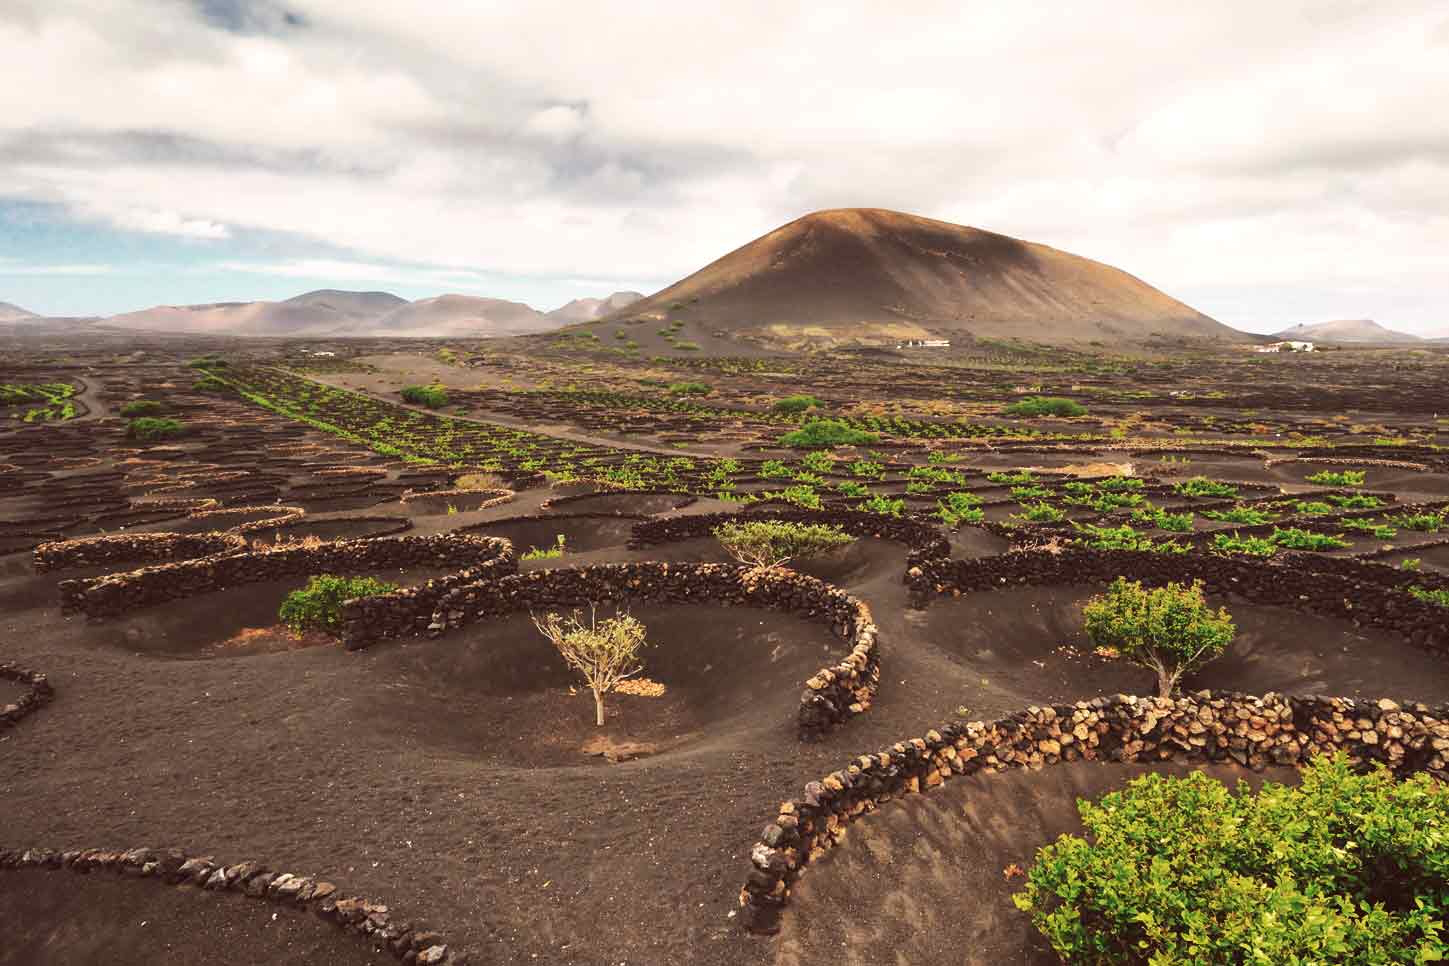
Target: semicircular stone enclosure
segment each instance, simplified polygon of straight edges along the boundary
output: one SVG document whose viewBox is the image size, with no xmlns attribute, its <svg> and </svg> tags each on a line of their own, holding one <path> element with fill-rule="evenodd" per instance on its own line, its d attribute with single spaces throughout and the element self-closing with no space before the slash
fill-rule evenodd
<svg viewBox="0 0 1449 966">
<path fill-rule="evenodd" d="M 1081 828 L 1076 806 L 1147 772 L 1288 783 L 1317 755 L 1342 753 L 1357 767 L 1449 778 L 1449 426 L 1449 359 L 1435 351 L 1261 354 L 1226 348 L 1138 357 L 983 341 L 806 353 L 726 340 L 682 303 L 661 317 L 479 344 L 469 340 L 233 340 L 136 334 L 123 349 L 97 333 L 18 337 L 0 360 L 0 726 L 5 818 L 0 835 L 0 964 L 86 962 L 692 963 L 703 966 L 1057 962 L 1056 954 L 1011 900 L 1042 844 Z M 1084 609 L 1116 579 L 1193 586 L 1233 619 L 1232 642 L 1160 696 L 1156 674 L 1092 639 Z M 636 634 L 601 693 L 544 631 L 575 619 L 589 631 Z"/>
</svg>

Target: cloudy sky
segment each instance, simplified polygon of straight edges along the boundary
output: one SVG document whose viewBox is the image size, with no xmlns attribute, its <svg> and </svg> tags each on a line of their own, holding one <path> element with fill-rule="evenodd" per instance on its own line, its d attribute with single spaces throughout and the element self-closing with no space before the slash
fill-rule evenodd
<svg viewBox="0 0 1449 966">
<path fill-rule="evenodd" d="M 885 206 L 1011 234 L 1116 264 L 1227 323 L 1262 331 L 1301 321 L 1366 316 L 1412 332 L 1449 332 L 1449 0 L 1213 0 L 1049 4 L 918 0 L 889 14 L 881 3 L 526 2 L 355 0 L 0 0 L 0 298 L 48 314 L 106 314 L 165 303 L 284 297 L 314 287 L 385 288 L 411 298 L 451 291 L 516 299 L 544 308 L 621 288 L 656 289 L 799 214 L 824 207 Z"/>
</svg>

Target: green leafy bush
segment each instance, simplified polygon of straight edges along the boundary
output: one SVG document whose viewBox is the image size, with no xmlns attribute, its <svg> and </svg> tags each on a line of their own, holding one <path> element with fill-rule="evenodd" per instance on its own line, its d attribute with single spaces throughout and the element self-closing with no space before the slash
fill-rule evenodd
<svg viewBox="0 0 1449 966">
<path fill-rule="evenodd" d="M 778 400 L 771 406 L 774 412 L 785 415 L 797 415 L 812 409 L 822 408 L 823 404 L 819 399 L 811 395 L 801 395 L 788 396 Z"/>
<path fill-rule="evenodd" d="M 1254 526 L 1261 525 L 1271 522 L 1275 517 L 1274 513 L 1241 505 L 1225 510 L 1206 510 L 1201 513 L 1203 517 L 1215 521 Z"/>
<path fill-rule="evenodd" d="M 353 577 L 324 574 L 311 577 L 305 587 L 291 592 L 285 598 L 279 610 L 279 621 L 296 632 L 317 630 L 337 635 L 342 629 L 342 604 L 347 600 L 384 594 L 397 590 L 397 585 L 370 577 Z"/>
<path fill-rule="evenodd" d="M 1220 533 L 1213 537 L 1213 547 L 1217 552 L 1229 554 L 1242 554 L 1263 557 L 1271 557 L 1277 553 L 1279 546 L 1271 539 L 1256 537 L 1244 537 L 1235 531 L 1232 535 Z"/>
<path fill-rule="evenodd" d="M 1444 607 L 1449 608 L 1449 590 L 1424 588 L 1412 585 L 1408 590 L 1411 595 L 1422 601 Z"/>
<path fill-rule="evenodd" d="M 856 429 L 841 420 L 817 419 L 809 419 L 798 429 L 780 436 L 779 441 L 782 445 L 802 449 L 819 449 L 847 445 L 862 445 L 876 442 L 878 438 L 876 434 Z"/>
<path fill-rule="evenodd" d="M 677 382 L 669 385 L 668 390 L 669 394 L 676 396 L 702 396 L 709 395 L 713 390 L 711 386 L 701 382 Z"/>
<path fill-rule="evenodd" d="M 1235 497 L 1239 494 L 1237 488 L 1231 484 L 1215 481 L 1202 476 L 1198 476 L 1175 484 L 1174 489 L 1179 495 L 1194 497 L 1229 498 Z"/>
<path fill-rule="evenodd" d="M 884 466 L 879 462 L 868 460 L 856 460 L 851 463 L 850 468 L 852 474 L 859 478 L 879 479 L 884 473 Z"/>
<path fill-rule="evenodd" d="M 1065 962 L 1088 964 L 1365 964 L 1420 963 L 1442 960 L 1444 919 L 1449 900 L 1449 787 L 1423 774 L 1398 782 L 1381 767 L 1362 775 L 1341 755 L 1309 762 L 1296 788 L 1267 782 L 1256 794 L 1243 782 L 1234 795 L 1222 784 L 1198 771 L 1179 778 L 1148 773 L 1097 802 L 1079 801 L 1085 836 L 1065 835 L 1039 850 L 1023 891 L 1013 898 Z"/>
<path fill-rule="evenodd" d="M 409 386 L 402 389 L 400 394 L 403 399 L 410 403 L 436 409 L 448 404 L 449 398 L 445 389 L 440 385 L 435 384 L 427 386 Z"/>
<path fill-rule="evenodd" d="M 1341 528 L 1365 534 L 1380 539 L 1391 539 L 1397 535 L 1397 529 L 1385 524 L 1359 518 L 1342 518 L 1334 522 Z"/>
<path fill-rule="evenodd" d="M 713 534 L 731 555 L 744 564 L 759 568 L 778 568 L 791 559 L 816 556 L 852 542 L 854 538 L 843 532 L 839 526 L 788 521 L 759 520 L 737 523 L 726 523 L 714 528 Z"/>
<path fill-rule="evenodd" d="M 225 360 L 212 356 L 204 356 L 192 360 L 187 363 L 188 367 L 196 369 L 206 370 L 227 368 L 228 364 Z"/>
<path fill-rule="evenodd" d="M 809 509 L 821 509 L 822 503 L 819 495 L 810 485 L 793 485 L 783 490 L 763 492 L 757 495 L 756 500 L 765 500 L 776 499 Z"/>
<path fill-rule="evenodd" d="M 1329 514 L 1335 512 L 1334 507 L 1325 502 L 1319 501 L 1297 501 L 1294 505 L 1296 514 L 1312 516 Z"/>
<path fill-rule="evenodd" d="M 945 525 L 953 528 L 965 524 L 980 524 L 984 519 L 984 512 L 980 506 L 982 501 L 979 496 L 968 492 L 951 492 L 938 501 L 937 515 Z"/>
<path fill-rule="evenodd" d="M 815 473 L 830 473 L 834 471 L 835 459 L 825 451 L 813 451 L 802 457 L 800 463 L 806 469 Z"/>
<path fill-rule="evenodd" d="M 193 383 L 193 390 L 200 392 L 215 392 L 224 391 L 230 388 L 227 383 L 213 374 L 209 373 Z"/>
<path fill-rule="evenodd" d="M 1415 513 L 1405 512 L 1397 515 L 1386 517 L 1387 521 L 1401 528 L 1421 532 L 1439 532 L 1444 526 L 1445 519 L 1443 514 L 1429 512 Z"/>
<path fill-rule="evenodd" d="M 1051 523 L 1060 522 L 1066 518 L 1066 512 L 1044 501 L 1033 504 L 1023 505 L 1021 513 L 1012 515 L 1014 519 L 1036 523 Z"/>
<path fill-rule="evenodd" d="M 1134 511 L 1132 521 L 1140 525 L 1151 526 L 1163 530 L 1174 532 L 1190 532 L 1193 528 L 1193 515 L 1189 513 L 1171 513 L 1161 508 L 1148 506 Z"/>
<path fill-rule="evenodd" d="M 127 425 L 126 434 L 130 438 L 146 441 L 173 437 L 181 434 L 184 430 L 184 424 L 175 418 L 142 416 L 131 420 Z"/>
<path fill-rule="evenodd" d="M 1110 649 L 1130 661 L 1157 673 L 1159 696 L 1171 696 L 1182 676 L 1221 654 L 1231 642 L 1237 630 L 1227 609 L 1212 610 L 1204 598 L 1201 580 L 1189 586 L 1171 582 L 1164 587 L 1145 589 L 1142 584 L 1118 577 L 1104 594 L 1092 598 L 1084 608 L 1085 630 L 1095 646 Z"/>
<path fill-rule="evenodd" d="M 133 400 L 122 405 L 118 411 L 120 416 L 130 418 L 146 416 L 154 416 L 164 411 L 165 407 L 161 402 L 152 400 Z"/>
<path fill-rule="evenodd" d="M 519 559 L 524 561 L 546 559 L 558 559 L 566 550 L 566 537 L 562 534 L 557 534 L 554 545 L 546 547 L 533 547 L 521 554 Z"/>
<path fill-rule="evenodd" d="M 1052 493 L 1051 489 L 1035 484 L 1013 486 L 1009 491 L 1011 497 L 1020 502 L 1027 502 L 1035 500 L 1042 500 L 1050 497 Z"/>
<path fill-rule="evenodd" d="M 1367 472 L 1363 471 L 1344 470 L 1346 471 L 1324 471 L 1307 476 L 1306 481 L 1317 485 L 1332 486 L 1362 486 L 1365 482 Z"/>
<path fill-rule="evenodd" d="M 1337 537 L 1296 528 L 1279 529 L 1275 528 L 1269 539 L 1278 546 L 1289 549 L 1313 551 L 1325 551 L 1345 548 L 1350 546 L 1349 542 Z"/>
<path fill-rule="evenodd" d="M 1083 535 L 1074 539 L 1074 543 L 1094 549 L 1109 550 L 1127 550 L 1174 554 L 1187 553 L 1189 548 L 1185 545 L 1171 541 L 1156 542 L 1147 535 L 1139 532 L 1128 524 L 1115 527 L 1073 523 L 1073 528 Z"/>
<path fill-rule="evenodd" d="M 1002 485 L 1021 485 L 1030 483 L 1034 481 L 1034 476 L 1031 470 L 1023 470 L 1015 472 L 999 471 L 987 473 L 987 480 L 993 484 Z"/>
<path fill-rule="evenodd" d="M 1011 417 L 1038 417 L 1047 416 L 1072 418 L 1086 415 L 1087 409 L 1073 400 L 1061 397 L 1030 396 L 1004 407 L 1003 413 Z"/>
<path fill-rule="evenodd" d="M 1324 498 L 1327 502 L 1334 504 L 1343 509 L 1349 510 L 1366 509 L 1375 509 L 1384 506 L 1384 501 L 1378 497 L 1367 494 L 1326 494 Z"/>
<path fill-rule="evenodd" d="M 777 460 L 766 460 L 761 466 L 759 474 L 763 479 L 775 479 L 788 478 L 792 473 L 788 465 L 781 461 Z"/>
<path fill-rule="evenodd" d="M 860 508 L 866 511 L 883 515 L 898 517 L 904 513 L 905 507 L 904 500 L 892 498 L 877 494 L 872 496 L 861 504 Z"/>
</svg>

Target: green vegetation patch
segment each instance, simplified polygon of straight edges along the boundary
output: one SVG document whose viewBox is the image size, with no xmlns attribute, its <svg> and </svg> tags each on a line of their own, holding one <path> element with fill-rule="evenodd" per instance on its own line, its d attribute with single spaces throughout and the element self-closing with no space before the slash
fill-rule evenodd
<svg viewBox="0 0 1449 966">
<path fill-rule="evenodd" d="M 1171 582 L 1162 587 L 1144 588 L 1141 582 L 1118 577 L 1104 594 L 1092 598 L 1083 609 L 1085 629 L 1093 644 L 1157 673 L 1159 697 L 1171 697 L 1181 677 L 1220 655 L 1234 639 L 1236 627 L 1226 608 L 1212 609 L 1206 601 L 1201 580 L 1188 585 Z"/>
<path fill-rule="evenodd" d="M 1065 963 L 1154 964 L 1424 963 L 1443 959 L 1443 918 L 1449 906 L 1449 787 L 1421 774 L 1399 782 L 1380 766 L 1363 775 L 1341 755 L 1310 761 L 1296 787 L 1266 782 L 1256 794 L 1243 782 L 1234 795 L 1223 784 L 1197 771 L 1179 778 L 1147 773 L 1097 802 L 1078 802 L 1085 835 L 1064 835 L 1038 851 L 1024 890 L 1014 897 Z"/>
<path fill-rule="evenodd" d="M 154 416 L 164 411 L 166 407 L 163 403 L 153 400 L 133 400 L 122 405 L 117 412 L 123 417 L 132 418 L 144 416 Z"/>
<path fill-rule="evenodd" d="M 1366 477 L 1366 471 L 1343 470 L 1345 471 L 1322 471 L 1306 477 L 1306 481 L 1317 485 L 1332 486 L 1350 486 L 1355 487 L 1364 485 Z"/>
<path fill-rule="evenodd" d="M 798 394 L 785 397 L 776 401 L 771 408 L 776 413 L 787 415 L 795 415 L 802 414 L 810 410 L 822 408 L 823 404 L 820 400 L 812 395 Z"/>
<path fill-rule="evenodd" d="M 808 420 L 798 429 L 780 436 L 779 441 L 782 445 L 802 449 L 818 449 L 849 445 L 863 445 L 876 442 L 878 438 L 875 433 L 857 430 L 841 420 L 816 418 Z"/>
<path fill-rule="evenodd" d="M 1323 551 L 1341 549 L 1351 546 L 1349 542 L 1333 535 L 1318 533 L 1298 528 L 1275 529 L 1269 539 L 1278 546 L 1289 549 L 1313 551 Z"/>
<path fill-rule="evenodd" d="M 288 593 L 277 614 L 281 623 L 298 633 L 315 630 L 335 635 L 342 631 L 342 605 L 345 601 L 389 593 L 398 589 L 397 585 L 371 577 L 353 577 L 324 574 L 311 577 L 305 587 Z"/>
<path fill-rule="evenodd" d="M 433 409 L 440 408 L 448 404 L 449 400 L 447 392 L 441 385 L 433 384 L 434 385 L 422 386 L 416 385 L 403 388 L 400 393 L 401 397 L 407 402 Z"/>
<path fill-rule="evenodd" d="M 1055 417 L 1074 418 L 1086 415 L 1088 409 L 1073 400 L 1062 397 L 1029 396 L 1004 407 L 1003 414 L 1015 418 Z"/>
<path fill-rule="evenodd" d="M 835 525 L 806 523 L 791 521 L 760 520 L 737 523 L 724 523 L 712 531 L 717 540 L 736 559 L 745 565 L 763 568 L 779 567 L 791 559 L 816 556 L 853 542 L 854 538 Z"/>
<path fill-rule="evenodd" d="M 127 425 L 126 434 L 129 438 L 146 441 L 175 437 L 184 432 L 184 424 L 175 418 L 142 416 L 131 420 Z"/>
<path fill-rule="evenodd" d="M 1237 487 L 1231 484 L 1212 480 L 1202 476 L 1198 476 L 1175 484 L 1174 489 L 1179 495 L 1200 498 L 1235 498 L 1238 494 Z"/>
</svg>

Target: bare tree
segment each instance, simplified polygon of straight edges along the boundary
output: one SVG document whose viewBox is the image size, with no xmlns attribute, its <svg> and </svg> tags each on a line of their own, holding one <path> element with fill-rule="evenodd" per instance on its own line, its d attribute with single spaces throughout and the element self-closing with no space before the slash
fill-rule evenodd
<svg viewBox="0 0 1449 966">
<path fill-rule="evenodd" d="M 566 662 L 583 676 L 594 695 L 596 712 L 596 725 L 602 727 L 604 723 L 603 696 L 613 690 L 620 682 L 642 672 L 639 653 L 645 642 L 646 626 L 627 613 L 599 621 L 595 605 L 591 603 L 588 624 L 581 622 L 579 611 L 575 611 L 567 618 L 552 612 L 541 618 L 531 614 L 535 626 L 558 650 Z"/>
</svg>

